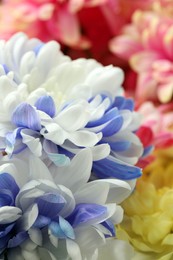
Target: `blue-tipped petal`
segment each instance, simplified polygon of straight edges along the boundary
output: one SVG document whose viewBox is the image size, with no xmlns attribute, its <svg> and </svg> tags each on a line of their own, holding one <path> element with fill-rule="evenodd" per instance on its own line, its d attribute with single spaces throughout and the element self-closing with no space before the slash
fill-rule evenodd
<svg viewBox="0 0 173 260">
<path fill-rule="evenodd" d="M 55 115 L 56 109 L 54 101 L 52 97 L 47 95 L 41 97 L 36 101 L 35 105 L 37 109 L 44 112 L 50 116 L 50 117 L 54 117 Z"/>
<path fill-rule="evenodd" d="M 115 235 L 115 227 L 113 223 L 111 222 L 113 221 L 107 220 L 101 223 L 101 224 L 111 232 L 113 238 L 114 236 L 115 238 L 116 233 Z M 107 234 L 106 237 L 109 237 Z"/>
<path fill-rule="evenodd" d="M 134 109 L 134 101 L 131 99 L 130 98 L 128 99 L 124 97 L 120 96 L 116 97 L 112 105 L 114 107 L 116 107 L 120 110 L 127 109 L 131 111 L 135 110 Z"/>
<path fill-rule="evenodd" d="M 25 128 L 21 127 L 18 127 L 20 128 L 16 128 L 13 132 L 8 132 L 6 135 L 6 139 L 7 145 L 11 146 L 15 146 L 14 145 L 16 141 L 16 139 L 22 139 L 21 134 L 21 130 Z"/>
<path fill-rule="evenodd" d="M 63 196 L 59 194 L 48 193 L 42 196 L 41 196 L 34 201 L 37 203 L 39 211 L 39 215 L 40 214 L 49 218 L 55 218 L 60 211 L 64 206 L 66 203 L 66 201 Z"/>
<path fill-rule="evenodd" d="M 72 227 L 68 222 L 69 221 L 67 221 L 61 217 L 59 217 L 59 223 L 58 223 L 54 221 L 53 220 L 49 226 L 49 228 L 52 234 L 57 237 L 61 239 L 68 238 L 74 239 L 75 237 L 74 231 Z"/>
<path fill-rule="evenodd" d="M 113 151 L 118 152 L 122 152 L 128 150 L 131 145 L 131 142 L 127 141 L 123 141 L 109 142 L 108 140 L 108 143 Z M 103 141 L 100 143 L 104 143 L 104 138 Z"/>
<path fill-rule="evenodd" d="M 98 217 L 100 217 L 106 214 L 107 212 L 107 208 L 101 205 L 96 204 L 92 204 L 83 203 L 79 204 L 78 204 L 70 216 L 67 218 L 69 222 L 70 222 L 73 227 L 75 227 L 81 224 L 84 224 L 92 220 L 96 219 L 97 221 Z"/>
<path fill-rule="evenodd" d="M 94 121 L 89 122 L 86 127 L 94 127 L 105 123 L 111 120 L 119 114 L 119 112 L 117 108 L 114 108 L 110 110 L 106 113 L 99 119 Z"/>
<path fill-rule="evenodd" d="M 40 119 L 35 108 L 31 106 L 32 105 L 25 103 L 21 103 L 23 104 L 18 105 L 14 112 L 13 111 L 12 118 L 12 123 L 18 127 L 28 128 L 33 130 L 37 131 L 41 130 L 41 126 Z"/>
<path fill-rule="evenodd" d="M 17 128 L 12 132 L 7 133 L 6 136 L 6 147 L 5 152 L 6 150 L 7 154 L 15 154 L 19 153 L 27 147 L 26 144 L 24 144 L 22 143 L 21 130 L 25 128 L 22 127 L 18 127 L 20 128 Z"/>
<path fill-rule="evenodd" d="M 8 245 L 7 247 L 10 248 L 16 247 L 23 243 L 25 240 L 29 238 L 29 236 L 27 232 L 25 231 L 23 231 L 19 233 L 13 237 L 13 238 L 9 240 Z"/>
<path fill-rule="evenodd" d="M 49 225 L 51 223 L 51 219 L 45 216 L 39 215 L 34 223 L 34 225 L 33 226 L 40 229 L 44 227 Z"/>
<path fill-rule="evenodd" d="M 102 160 L 93 162 L 93 172 L 100 178 L 109 178 L 111 177 L 123 180 L 128 180 L 135 179 L 141 176 L 142 172 L 141 169 L 135 166 L 128 165 L 123 163 L 121 164 L 117 162 L 106 158 Z"/>
<path fill-rule="evenodd" d="M 103 135 L 103 137 L 106 137 L 111 136 L 116 133 L 120 130 L 123 124 L 123 119 L 121 115 L 118 115 L 118 116 L 108 123 L 101 131 Z"/>
<path fill-rule="evenodd" d="M 133 100 L 129 98 L 130 99 L 126 99 L 126 101 L 124 105 L 123 109 L 127 109 L 131 111 L 134 111 L 134 101 Z"/>
<path fill-rule="evenodd" d="M 1 175 L 0 173 L 0 190 L 7 189 L 5 190 L 10 190 L 12 193 L 14 197 L 14 199 L 17 195 L 19 191 L 19 188 L 14 179 L 10 174 L 6 173 L 2 173 Z"/>
</svg>

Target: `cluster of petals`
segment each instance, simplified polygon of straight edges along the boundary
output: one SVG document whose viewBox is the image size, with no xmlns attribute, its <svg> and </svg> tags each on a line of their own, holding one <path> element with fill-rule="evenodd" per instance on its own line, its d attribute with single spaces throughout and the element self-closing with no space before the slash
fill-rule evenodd
<svg viewBox="0 0 173 260">
<path fill-rule="evenodd" d="M 59 166 L 68 165 L 71 158 L 83 148 L 87 147 L 91 149 L 93 156 L 93 170 L 96 176 L 102 178 L 111 176 L 121 179 L 135 179 L 141 175 L 141 169 L 134 166 L 143 152 L 143 146 L 136 134 L 136 132 L 140 125 L 140 121 L 138 113 L 134 112 L 134 105 L 132 100 L 124 98 L 121 86 L 123 79 L 123 73 L 121 69 L 111 66 L 104 67 L 100 64 L 93 60 L 80 59 L 72 61 L 67 57 L 62 54 L 57 43 L 53 41 L 45 44 L 35 39 L 28 40 L 27 36 L 19 33 L 14 36 L 7 42 L 1 40 L 0 57 L 1 68 L 0 85 L 1 94 L 0 133 L 0 145 L 2 153 L 11 156 L 15 155 L 22 156 L 24 150 L 29 151 L 38 157 L 40 157 L 48 164 L 52 162 Z"/>
<path fill-rule="evenodd" d="M 163 103 L 169 102 L 172 98 L 173 89 L 172 85 L 173 73 L 173 60 L 172 45 L 173 39 L 172 35 L 173 21 L 171 17 L 160 14 L 156 12 L 148 12 L 136 11 L 133 16 L 132 23 L 126 26 L 123 31 L 123 34 L 112 40 L 111 45 L 111 50 L 121 57 L 125 59 L 130 63 L 131 67 L 137 74 L 136 98 L 138 99 L 138 102 L 142 102 L 145 100 L 158 100 Z"/>
<path fill-rule="evenodd" d="M 173 141 L 172 120 L 173 116 L 172 107 L 172 103 L 160 105 L 161 106 L 156 106 L 151 102 L 147 101 L 149 102 L 145 102 L 138 108 L 138 112 L 143 116 L 142 125 L 140 129 L 138 131 L 138 135 L 143 143 L 144 147 L 150 145 L 148 144 L 153 144 L 156 150 L 157 149 L 164 149 L 172 146 L 173 145 Z M 145 130 L 145 134 L 144 136 L 144 132 Z M 147 128 L 148 130 L 145 129 Z"/>
<path fill-rule="evenodd" d="M 81 37 L 79 29 L 78 20 L 77 22 L 76 12 L 82 8 L 99 4 L 98 1 L 80 1 L 72 0 L 68 1 L 64 0 L 46 0 L 42 1 L 36 0 L 29 1 L 23 0 L 19 0 L 13 1 L 9 0 L 3 2 L 1 6 L 0 12 L 2 16 L 1 22 L 6 19 L 5 13 L 9 12 L 12 14 L 8 20 L 6 29 L 2 33 L 2 38 L 7 39 L 17 32 L 22 31 L 26 33 L 31 37 L 37 37 L 44 41 L 48 41 L 54 39 L 58 40 L 67 45 L 73 46 L 78 44 L 84 47 L 88 46 L 89 42 Z M 101 1 L 101 3 L 105 0 Z"/>
<path fill-rule="evenodd" d="M 78 0 L 56 0 L 46 0 L 42 1 L 36 0 L 29 1 L 25 0 L 9 0 L 7 1 L 2 1 L 0 8 L 0 34 L 1 38 L 8 39 L 15 33 L 19 31 L 23 31 L 30 37 L 36 37 L 45 42 L 51 40 L 55 40 L 62 43 L 63 46 L 66 46 L 65 50 L 73 57 L 80 56 L 89 56 L 107 64 L 114 63 L 115 65 L 118 61 L 110 51 L 109 48 L 109 42 L 111 38 L 117 35 L 125 24 L 130 21 L 131 16 L 136 9 L 148 9 L 152 1 L 148 0 L 144 1 L 140 0 L 131 0 L 127 8 L 126 0 Z M 6 16 L 6 13 L 10 13 L 10 17 Z"/>
<path fill-rule="evenodd" d="M 110 66 L 103 66 L 94 60 L 78 59 L 73 61 L 60 51 L 60 46 L 55 40 L 45 44 L 36 38 L 30 39 L 23 33 L 18 33 L 7 41 L 0 40 L 0 100 L 1 104 L 0 119 L 0 148 L 1 152 L 0 163 L 0 258 L 14 260 L 27 260 L 31 259 L 42 260 L 70 259 L 75 260 L 101 260 L 109 252 L 111 245 L 115 248 L 110 255 L 111 260 L 122 258 L 127 259 L 133 253 L 129 243 L 115 239 L 115 225 L 121 223 L 123 216 L 123 209 L 118 204 L 128 197 L 134 189 L 137 179 L 141 174 L 141 169 L 135 165 L 143 153 L 143 146 L 137 134 L 140 124 L 140 116 L 134 110 L 133 100 L 125 97 L 121 86 L 124 76 L 121 68 Z M 121 255 L 116 248 L 123 248 Z"/>
<path fill-rule="evenodd" d="M 131 190 L 131 184 L 120 180 L 113 179 L 97 180 L 88 183 L 92 165 L 92 154 L 89 149 L 85 149 L 76 155 L 68 166 L 64 167 L 50 166 L 49 168 L 37 157 L 29 155 L 27 163 L 19 159 L 9 159 L 6 155 L 0 163 L 0 234 L 0 257 L 4 259 L 15 260 L 21 259 L 23 260 L 36 259 L 41 260 L 70 259 L 98 259 L 99 249 L 102 246 L 106 247 L 107 241 L 116 247 L 117 240 L 112 238 L 115 236 L 115 229 L 114 225 L 120 222 L 123 216 L 123 210 L 118 204 L 130 194 Z M 110 259 L 116 259 L 116 254 Z M 122 246 L 125 247 L 122 241 Z"/>
<path fill-rule="evenodd" d="M 171 260 L 173 256 L 173 236 L 172 232 L 173 214 L 172 210 L 173 196 L 173 181 L 172 172 L 173 168 L 172 157 L 172 149 L 170 148 L 157 153 L 157 159 L 145 169 L 142 178 L 138 182 L 135 191 L 132 196 L 122 203 L 122 205 L 125 211 L 125 216 L 123 221 L 120 225 L 119 231 L 117 232 L 119 237 L 130 241 L 136 251 L 135 256 L 131 259 L 135 260 L 139 259 L 150 260 L 154 259 L 163 260 Z"/>
</svg>

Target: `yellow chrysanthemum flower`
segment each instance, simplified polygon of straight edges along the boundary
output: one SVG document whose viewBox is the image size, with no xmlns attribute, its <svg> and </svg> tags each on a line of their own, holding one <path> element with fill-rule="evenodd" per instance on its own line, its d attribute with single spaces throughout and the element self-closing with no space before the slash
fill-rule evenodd
<svg viewBox="0 0 173 260">
<path fill-rule="evenodd" d="M 122 205 L 125 211 L 125 218 L 121 225 L 118 227 L 117 234 L 119 238 L 127 240 L 134 246 L 136 253 L 133 260 L 173 260 L 173 157 L 172 148 L 164 153 L 161 150 L 156 156 L 156 160 L 145 169 L 142 178 L 139 179 L 135 190 L 131 197 L 124 201 Z"/>
</svg>

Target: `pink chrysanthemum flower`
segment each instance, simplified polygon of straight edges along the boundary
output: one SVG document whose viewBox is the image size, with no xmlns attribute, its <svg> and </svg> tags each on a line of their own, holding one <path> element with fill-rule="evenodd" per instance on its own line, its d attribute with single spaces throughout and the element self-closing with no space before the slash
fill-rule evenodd
<svg viewBox="0 0 173 260">
<path fill-rule="evenodd" d="M 111 63 L 119 65 L 123 63 L 109 51 L 109 41 L 115 36 L 119 34 L 122 27 L 130 21 L 131 16 L 137 8 L 145 9 L 149 7 L 152 0 L 130 0 L 127 6 L 127 0 L 68 0 L 33 0 L 29 1 L 25 0 L 5 0 L 1 2 L 0 13 L 0 37 L 7 39 L 12 35 L 18 31 L 22 31 L 28 34 L 29 37 L 36 37 L 45 42 L 52 40 L 57 40 L 64 46 L 64 50 L 73 58 L 81 57 L 81 56 L 94 58 L 106 65 Z M 10 16 L 6 15 L 10 12 Z"/>
<path fill-rule="evenodd" d="M 77 10 L 85 6 L 93 5 L 95 1 L 80 1 L 72 0 L 68 1 L 64 0 L 33 0 L 29 1 L 25 0 L 3 0 L 1 6 L 0 11 L 1 19 L 0 23 L 1 33 L 1 38 L 9 39 L 12 35 L 18 31 L 23 31 L 27 33 L 30 37 L 37 37 L 46 42 L 53 39 L 60 41 L 65 44 L 70 46 L 74 46 L 80 44 L 83 48 L 88 47 L 89 43 L 86 39 L 82 38 L 80 34 L 78 22 L 75 13 Z M 10 13 L 10 16 L 7 16 L 7 13 Z"/>
<path fill-rule="evenodd" d="M 147 136 L 146 133 L 147 133 L 146 131 L 144 136 L 142 132 L 138 134 L 143 137 L 142 138 L 142 139 L 144 143 L 148 141 L 148 142 L 153 140 L 153 144 L 154 144 L 156 149 L 163 149 L 169 147 L 173 145 L 173 105 L 172 103 L 159 106 L 159 107 L 154 106 L 153 103 L 149 102 L 145 102 L 138 109 L 138 111 L 143 117 L 142 127 L 143 129 L 147 128 L 151 130 L 152 134 Z"/>
<path fill-rule="evenodd" d="M 152 102 L 147 101 L 135 109 L 141 114 L 142 122 L 141 121 L 141 126 L 136 133 L 137 135 L 140 139 L 144 147 L 144 152 L 142 157 L 138 163 L 139 167 L 144 168 L 149 164 L 155 159 L 155 157 L 154 153 L 151 153 L 153 150 L 162 153 L 162 152 L 167 153 L 164 151 L 169 151 L 173 146 L 173 103 L 165 104 L 163 104 L 159 106 L 155 106 Z"/>
<path fill-rule="evenodd" d="M 133 70 L 138 74 L 137 81 L 136 98 L 141 102 L 148 99 L 153 100 L 157 100 L 157 99 L 163 103 L 167 103 L 172 99 L 173 89 L 173 51 L 172 47 L 173 41 L 173 19 L 169 17 L 161 16 L 159 14 L 151 12 L 144 12 L 138 11 L 134 13 L 132 23 L 128 26 L 124 28 L 124 34 L 114 39 L 111 43 L 111 47 L 112 51 L 119 55 L 123 58 L 128 60 Z"/>
</svg>

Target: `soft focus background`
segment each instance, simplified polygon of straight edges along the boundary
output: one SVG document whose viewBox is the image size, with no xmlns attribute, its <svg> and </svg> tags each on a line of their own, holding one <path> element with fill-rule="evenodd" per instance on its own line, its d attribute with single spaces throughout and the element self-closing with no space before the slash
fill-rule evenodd
<svg viewBox="0 0 173 260">
<path fill-rule="evenodd" d="M 3 0 L 0 6 L 0 38 L 8 39 L 16 32 L 23 31 L 30 37 L 36 37 L 45 42 L 55 40 L 61 43 L 63 52 L 73 59 L 81 57 L 93 58 L 105 65 L 111 64 L 121 67 L 125 73 L 124 89 L 126 97 L 134 97 L 136 109 L 141 113 L 142 126 L 137 133 L 145 148 L 145 157 L 137 164 L 144 169 L 142 177 L 138 180 L 136 190 L 122 205 L 125 211 L 125 219 L 118 228 L 118 237 L 128 241 L 133 245 L 136 252 L 135 259 L 158 259 L 162 260 L 173 259 L 173 138 L 173 13 L 173 0 L 47 0 Z"/>
</svg>

